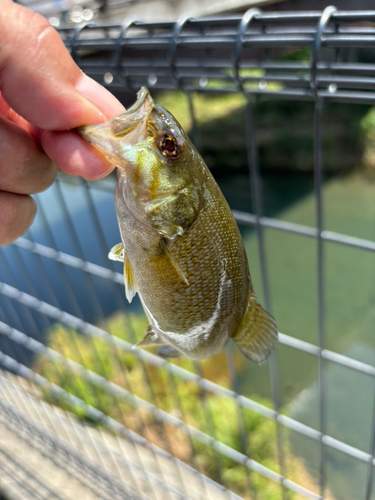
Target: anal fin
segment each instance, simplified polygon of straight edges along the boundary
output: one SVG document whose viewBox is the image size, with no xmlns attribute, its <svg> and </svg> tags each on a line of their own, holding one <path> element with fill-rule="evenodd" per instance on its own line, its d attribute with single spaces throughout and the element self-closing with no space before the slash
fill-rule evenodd
<svg viewBox="0 0 375 500">
<path fill-rule="evenodd" d="M 257 301 L 255 296 L 251 295 L 249 299 L 247 309 L 243 319 L 237 331 L 233 336 L 233 340 L 237 345 L 245 356 L 256 363 L 262 363 L 268 358 L 278 338 L 278 333 L 276 324 L 274 319 L 269 313 L 265 311 Z"/>
</svg>

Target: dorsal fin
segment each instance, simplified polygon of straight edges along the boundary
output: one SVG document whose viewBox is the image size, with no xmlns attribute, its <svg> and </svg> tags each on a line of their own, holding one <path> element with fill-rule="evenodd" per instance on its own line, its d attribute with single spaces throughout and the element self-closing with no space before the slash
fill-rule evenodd
<svg viewBox="0 0 375 500">
<path fill-rule="evenodd" d="M 257 363 L 262 363 L 268 358 L 277 340 L 278 333 L 275 320 L 269 313 L 265 311 L 257 301 L 255 295 L 250 295 L 246 312 L 240 325 L 236 332 L 233 336 L 233 340 L 237 345 L 245 356 Z"/>
</svg>

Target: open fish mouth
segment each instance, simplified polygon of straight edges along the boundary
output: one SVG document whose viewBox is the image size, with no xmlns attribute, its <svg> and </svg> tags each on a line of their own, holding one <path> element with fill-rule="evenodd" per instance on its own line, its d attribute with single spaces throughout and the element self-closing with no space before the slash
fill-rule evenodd
<svg viewBox="0 0 375 500">
<path fill-rule="evenodd" d="M 149 91 L 146 87 L 142 87 L 138 93 L 136 102 L 124 113 L 115 118 L 111 119 L 110 122 L 111 129 L 114 135 L 122 137 L 132 131 L 144 118 L 148 117 L 153 108 L 154 102 L 150 95 Z"/>
<path fill-rule="evenodd" d="M 136 102 L 124 113 L 102 124 L 81 127 L 77 128 L 78 133 L 91 144 L 104 153 L 108 160 L 113 164 L 119 166 L 119 157 L 122 145 L 132 145 L 146 139 L 147 127 L 147 121 L 154 108 L 154 102 L 147 88 L 143 86 L 138 93 Z"/>
</svg>

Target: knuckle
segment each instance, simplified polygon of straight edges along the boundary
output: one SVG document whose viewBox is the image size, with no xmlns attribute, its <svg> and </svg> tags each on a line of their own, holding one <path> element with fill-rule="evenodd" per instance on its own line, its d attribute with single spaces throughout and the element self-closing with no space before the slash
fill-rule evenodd
<svg viewBox="0 0 375 500">
<path fill-rule="evenodd" d="M 36 12 L 32 12 L 30 21 L 33 25 L 33 36 L 38 40 L 40 40 L 44 38 L 46 34 L 52 33 L 55 31 L 47 19 L 40 14 Z"/>
<path fill-rule="evenodd" d="M 49 188 L 53 184 L 56 177 L 58 171 L 57 167 L 48 156 L 44 155 L 43 159 L 41 159 L 34 182 L 32 189 L 30 190 L 30 194 L 34 194 L 42 192 Z"/>
<path fill-rule="evenodd" d="M 15 195 L 11 193 L 4 192 L 0 192 L 0 209 L 1 215 L 0 226 L 0 246 L 4 246 L 10 243 L 26 232 L 34 220 L 36 213 L 36 203 L 31 197 L 22 195 Z"/>
<path fill-rule="evenodd" d="M 53 182 L 57 173 L 57 168 L 35 140 L 24 130 L 17 125 L 0 118 L 0 149 L 2 152 L 0 159 L 0 190 L 23 194 L 33 194 L 46 190 Z"/>
</svg>

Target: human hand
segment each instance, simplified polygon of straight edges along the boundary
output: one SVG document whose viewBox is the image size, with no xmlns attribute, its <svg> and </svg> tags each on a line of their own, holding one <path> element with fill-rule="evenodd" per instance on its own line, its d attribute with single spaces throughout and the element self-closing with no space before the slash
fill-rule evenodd
<svg viewBox="0 0 375 500">
<path fill-rule="evenodd" d="M 67 174 L 93 180 L 102 178 L 114 168 L 97 151 L 72 130 L 78 126 L 101 123 L 124 112 L 124 108 L 113 95 L 81 71 L 71 58 L 58 34 L 43 17 L 9 0 L 2 0 L 0 18 L 0 175 L 0 246 L 10 243 L 26 231 L 35 217 L 36 205 L 30 195 L 44 190 L 52 184 L 57 172 L 56 165 Z"/>
</svg>

